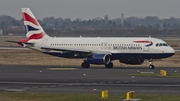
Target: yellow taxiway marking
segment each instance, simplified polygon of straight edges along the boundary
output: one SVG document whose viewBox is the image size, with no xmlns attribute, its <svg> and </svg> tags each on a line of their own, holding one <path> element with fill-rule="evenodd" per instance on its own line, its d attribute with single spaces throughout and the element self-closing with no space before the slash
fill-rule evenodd
<svg viewBox="0 0 180 101">
<path fill-rule="evenodd" d="M 132 80 L 131 82 L 136 82 L 136 80 Z"/>
<path fill-rule="evenodd" d="M 47 68 L 48 70 L 52 70 L 56 71 L 61 70 L 78 70 L 78 68 Z"/>
</svg>

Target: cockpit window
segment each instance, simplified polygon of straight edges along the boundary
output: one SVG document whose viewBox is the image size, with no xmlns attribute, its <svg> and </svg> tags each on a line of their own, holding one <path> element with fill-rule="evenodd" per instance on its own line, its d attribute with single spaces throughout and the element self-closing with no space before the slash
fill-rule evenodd
<svg viewBox="0 0 180 101">
<path fill-rule="evenodd" d="M 163 42 L 163 46 L 168 46 L 168 44 L 164 43 Z"/>
<path fill-rule="evenodd" d="M 157 43 L 156 46 L 157 48 L 159 45 L 159 43 Z"/>
<path fill-rule="evenodd" d="M 158 43 L 157 42 L 156 47 L 167 46 L 169 45 L 166 43 Z"/>
</svg>

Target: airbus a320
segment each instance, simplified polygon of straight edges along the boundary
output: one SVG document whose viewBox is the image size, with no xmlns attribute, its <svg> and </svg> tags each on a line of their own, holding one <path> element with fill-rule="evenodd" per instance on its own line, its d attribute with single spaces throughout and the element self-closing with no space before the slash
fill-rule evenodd
<svg viewBox="0 0 180 101">
<path fill-rule="evenodd" d="M 10 42 L 14 42 L 19 44 L 24 47 L 27 47 L 31 49 L 51 55 L 59 57 L 68 58 L 75 58 L 82 59 L 84 60 L 82 64 L 81 65 L 82 68 L 89 68 L 90 64 L 101 65 L 105 65 L 106 68 L 113 68 L 113 64 L 112 61 L 115 60 L 119 60 L 120 63 L 122 63 L 134 65 L 138 65 L 142 64 L 145 60 L 149 60 L 150 63 L 149 68 L 153 70 L 155 66 L 152 64 L 152 60 L 155 59 L 167 58 L 172 56 L 175 52 L 173 48 L 169 46 L 166 42 L 160 39 L 148 37 L 135 37 L 137 38 L 131 37 L 96 37 L 98 38 L 92 37 L 51 37 L 47 35 L 33 14 L 29 8 L 22 8 L 22 13 L 24 21 L 24 24 L 27 32 L 26 35 L 27 38 L 23 40 L 17 41 L 7 41 Z"/>
</svg>

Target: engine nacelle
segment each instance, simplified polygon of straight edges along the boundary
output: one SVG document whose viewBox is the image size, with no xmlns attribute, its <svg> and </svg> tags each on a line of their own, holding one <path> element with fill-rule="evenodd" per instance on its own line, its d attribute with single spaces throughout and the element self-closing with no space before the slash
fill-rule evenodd
<svg viewBox="0 0 180 101">
<path fill-rule="evenodd" d="M 143 63 L 144 61 L 144 59 L 120 59 L 119 62 L 132 65 L 139 65 Z"/>
<path fill-rule="evenodd" d="M 91 64 L 109 64 L 111 60 L 111 58 L 110 54 L 95 54 L 91 56 L 88 56 L 86 60 L 86 61 Z"/>
</svg>

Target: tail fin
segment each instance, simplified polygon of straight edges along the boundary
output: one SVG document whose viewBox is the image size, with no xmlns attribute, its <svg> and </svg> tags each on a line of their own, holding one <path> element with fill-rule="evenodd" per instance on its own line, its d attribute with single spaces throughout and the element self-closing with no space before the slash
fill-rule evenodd
<svg viewBox="0 0 180 101">
<path fill-rule="evenodd" d="M 26 30 L 27 34 L 26 32 L 26 36 L 29 40 L 33 39 L 37 39 L 35 40 L 40 39 L 41 39 L 46 36 L 48 35 L 46 34 L 41 26 L 33 14 L 29 8 L 22 8 L 22 13 L 24 21 L 24 23 Z"/>
</svg>

